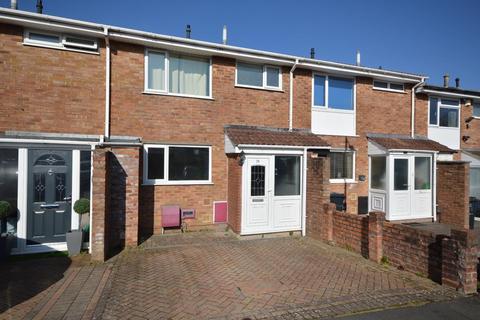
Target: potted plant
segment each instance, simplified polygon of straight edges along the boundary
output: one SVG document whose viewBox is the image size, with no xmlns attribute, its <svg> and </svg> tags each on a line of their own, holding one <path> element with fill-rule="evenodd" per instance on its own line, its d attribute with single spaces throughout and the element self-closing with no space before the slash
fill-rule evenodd
<svg viewBox="0 0 480 320">
<path fill-rule="evenodd" d="M 11 216 L 12 214 L 12 207 L 9 202 L 3 200 L 1 201 L 0 202 L 0 261 L 5 259 L 9 256 L 10 252 L 10 238 L 11 236 L 7 233 L 1 233 L 1 226 L 5 223 L 6 225 L 7 218 Z"/>
<path fill-rule="evenodd" d="M 83 231 L 88 229 L 88 222 L 84 222 L 83 218 L 90 210 L 90 201 L 85 198 L 81 198 L 75 202 L 73 208 L 76 213 L 80 215 L 80 226 L 78 230 L 72 230 L 66 233 L 66 237 L 68 252 L 70 256 L 73 256 L 79 254 L 82 246 L 83 238 Z"/>
</svg>

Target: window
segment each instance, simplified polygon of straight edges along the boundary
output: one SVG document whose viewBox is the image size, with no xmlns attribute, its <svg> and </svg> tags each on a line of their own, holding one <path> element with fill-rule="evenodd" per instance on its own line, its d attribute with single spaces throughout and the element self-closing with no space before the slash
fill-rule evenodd
<svg viewBox="0 0 480 320">
<path fill-rule="evenodd" d="M 391 91 L 404 92 L 404 85 L 400 83 L 395 83 L 382 81 L 374 80 L 373 83 L 373 88 L 381 90 Z"/>
<path fill-rule="evenodd" d="M 246 63 L 242 62 L 237 62 L 236 75 L 236 86 L 242 86 L 268 89 L 272 89 L 281 90 L 281 68 L 279 67 Z"/>
<path fill-rule="evenodd" d="M 386 190 L 386 157 L 384 156 L 372 156 L 371 159 L 371 188 L 373 189 Z"/>
<path fill-rule="evenodd" d="M 431 158 L 429 157 L 415 157 L 415 190 L 431 190 L 431 166 L 430 168 Z"/>
<path fill-rule="evenodd" d="M 313 83 L 313 101 L 314 107 L 323 107 L 331 109 L 344 110 L 354 110 L 354 80 L 352 79 L 320 75 L 314 75 Z"/>
<path fill-rule="evenodd" d="M 300 156 L 275 156 L 275 188 L 274 192 L 275 196 L 287 196 L 300 195 Z"/>
<path fill-rule="evenodd" d="M 471 167 L 470 170 L 470 197 L 475 198 L 475 199 L 480 201 L 480 168 L 478 167 Z"/>
<path fill-rule="evenodd" d="M 50 47 L 64 49 L 70 49 L 84 51 L 90 51 L 97 52 L 98 46 L 97 40 L 93 38 L 80 37 L 73 35 L 59 34 L 41 31 L 31 31 L 27 30 L 24 35 L 24 43 L 32 45 Z"/>
<path fill-rule="evenodd" d="M 0 199 L 8 202 L 11 206 L 12 210 L 17 211 L 17 190 L 18 178 L 17 174 L 18 170 L 18 149 L 10 149 L 0 148 Z M 17 216 L 13 215 L 6 219 L 6 221 L 0 221 L 0 233 L 8 232 L 11 233 L 16 233 L 17 225 Z"/>
<path fill-rule="evenodd" d="M 265 166 L 256 165 L 251 167 L 250 181 L 251 181 L 250 191 L 250 195 L 253 196 L 264 196 L 265 194 Z"/>
<path fill-rule="evenodd" d="M 89 151 L 80 151 L 80 198 L 85 198 L 90 199 L 91 172 L 91 152 Z"/>
<path fill-rule="evenodd" d="M 429 100 L 429 124 L 433 126 L 455 128 L 459 128 L 459 118 L 460 106 L 458 100 L 447 99 L 432 97 Z"/>
<path fill-rule="evenodd" d="M 476 117 L 480 117 L 480 103 L 474 103 L 473 106 L 473 116 Z"/>
<path fill-rule="evenodd" d="M 409 165 L 408 167 L 409 160 L 407 159 L 401 159 L 397 158 L 395 159 L 394 160 L 394 190 L 399 191 L 408 190 L 408 177 Z"/>
<path fill-rule="evenodd" d="M 144 152 L 144 184 L 201 184 L 210 183 L 211 179 L 211 147 L 174 145 L 176 146 L 162 145 L 145 145 Z"/>
<path fill-rule="evenodd" d="M 350 181 L 354 180 L 354 151 L 331 151 L 330 156 L 330 177 L 331 181 L 336 182 L 345 182 L 346 180 Z"/>
<path fill-rule="evenodd" d="M 188 56 L 148 50 L 145 55 L 145 92 L 200 97 L 211 97 L 210 78 L 210 58 Z"/>
</svg>

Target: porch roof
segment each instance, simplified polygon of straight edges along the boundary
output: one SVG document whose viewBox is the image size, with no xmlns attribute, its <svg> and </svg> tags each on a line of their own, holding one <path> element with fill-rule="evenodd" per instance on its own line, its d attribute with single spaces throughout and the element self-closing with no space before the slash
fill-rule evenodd
<svg viewBox="0 0 480 320">
<path fill-rule="evenodd" d="M 371 134 L 367 136 L 369 141 L 373 142 L 387 150 L 405 150 L 424 151 L 428 151 L 444 153 L 455 153 L 456 151 L 451 149 L 444 145 L 432 140 L 422 137 L 417 137 L 413 138 L 409 136 L 391 135 L 392 136 L 384 135 L 377 135 Z"/>
<path fill-rule="evenodd" d="M 231 125 L 227 125 L 224 129 L 226 135 L 235 146 L 250 145 L 279 146 L 311 147 L 324 148 L 330 148 L 329 144 L 319 136 L 306 129 L 294 129 L 290 131 L 286 128 L 263 127 L 257 126 Z"/>
</svg>

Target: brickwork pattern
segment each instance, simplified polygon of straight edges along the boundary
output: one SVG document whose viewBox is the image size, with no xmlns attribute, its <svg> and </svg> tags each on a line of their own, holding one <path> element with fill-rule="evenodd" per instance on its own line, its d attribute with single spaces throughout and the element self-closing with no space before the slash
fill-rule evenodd
<svg viewBox="0 0 480 320">
<path fill-rule="evenodd" d="M 242 184 L 242 167 L 239 163 L 239 155 L 228 155 L 228 224 L 236 234 L 240 233 L 241 227 L 241 210 L 242 192 L 241 188 Z"/>
</svg>

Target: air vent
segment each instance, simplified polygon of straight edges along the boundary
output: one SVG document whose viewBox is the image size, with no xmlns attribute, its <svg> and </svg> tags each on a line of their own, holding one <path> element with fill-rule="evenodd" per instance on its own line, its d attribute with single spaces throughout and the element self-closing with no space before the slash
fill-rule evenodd
<svg viewBox="0 0 480 320">
<path fill-rule="evenodd" d="M 92 50 L 96 50 L 97 48 L 97 41 L 93 39 L 79 38 L 80 37 L 65 35 L 62 41 L 62 42 L 65 47 L 70 47 L 86 49 Z"/>
<path fill-rule="evenodd" d="M 195 217 L 195 209 L 181 209 L 181 218 L 184 219 L 194 219 Z"/>
</svg>

